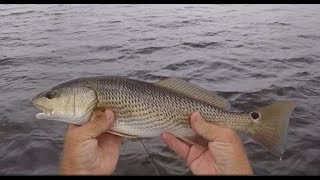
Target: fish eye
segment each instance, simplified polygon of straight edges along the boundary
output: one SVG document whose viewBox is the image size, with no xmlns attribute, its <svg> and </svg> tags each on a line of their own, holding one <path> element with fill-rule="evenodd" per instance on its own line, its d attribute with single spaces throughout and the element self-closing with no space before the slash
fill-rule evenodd
<svg viewBox="0 0 320 180">
<path fill-rule="evenodd" d="M 255 112 L 251 112 L 250 114 L 251 118 L 253 118 L 255 120 L 259 119 L 260 115 L 259 113 Z"/>
<path fill-rule="evenodd" d="M 54 97 L 54 92 L 50 91 L 46 93 L 45 96 L 46 98 L 51 99 Z"/>
</svg>

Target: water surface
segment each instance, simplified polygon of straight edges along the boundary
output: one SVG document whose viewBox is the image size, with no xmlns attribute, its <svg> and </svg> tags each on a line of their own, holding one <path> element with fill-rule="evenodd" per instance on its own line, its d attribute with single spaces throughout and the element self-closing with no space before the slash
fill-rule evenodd
<svg viewBox="0 0 320 180">
<path fill-rule="evenodd" d="M 66 125 L 60 122 L 37 120 L 34 115 L 39 111 L 32 106 L 31 99 L 34 95 L 60 82 L 81 76 L 102 75 L 119 75 L 150 82 L 154 82 L 165 76 L 179 77 L 213 91 L 217 91 L 231 102 L 234 110 L 241 111 L 273 103 L 280 100 L 293 99 L 299 102 L 292 116 L 289 129 L 288 149 L 282 161 L 254 143 L 251 139 L 241 135 L 255 174 L 263 175 L 278 174 L 303 175 L 320 175 L 320 161 L 319 118 L 320 114 L 320 71 L 320 16 L 319 5 L 133 5 L 0 5 L 0 158 L 0 174 L 58 174 L 59 157 L 62 148 Z M 173 174 L 181 175 L 190 173 L 184 162 L 175 154 L 158 138 L 142 140 L 150 155 L 139 141 L 124 141 L 120 158 L 115 174 L 137 174 L 142 175 Z M 154 161 L 153 168 L 149 158 Z"/>
</svg>

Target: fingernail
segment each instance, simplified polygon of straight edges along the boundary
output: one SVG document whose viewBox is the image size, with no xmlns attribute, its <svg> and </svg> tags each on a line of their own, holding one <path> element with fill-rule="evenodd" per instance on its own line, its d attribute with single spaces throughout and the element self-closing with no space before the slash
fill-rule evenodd
<svg viewBox="0 0 320 180">
<path fill-rule="evenodd" d="M 110 116 L 110 111 L 106 110 L 105 112 L 106 118 L 108 121 L 110 119 L 111 115 Z"/>
<path fill-rule="evenodd" d="M 166 136 L 166 133 L 161 133 L 160 137 L 162 137 L 162 138 Z"/>
<path fill-rule="evenodd" d="M 200 116 L 199 112 L 195 112 L 193 116 L 193 121 L 197 122 L 198 121 L 200 120 Z"/>
</svg>

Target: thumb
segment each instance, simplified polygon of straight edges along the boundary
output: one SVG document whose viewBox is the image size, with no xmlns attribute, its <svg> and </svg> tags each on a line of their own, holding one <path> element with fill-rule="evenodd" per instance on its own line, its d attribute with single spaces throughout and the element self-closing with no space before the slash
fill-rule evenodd
<svg viewBox="0 0 320 180">
<path fill-rule="evenodd" d="M 79 136 L 81 136 L 81 139 L 84 140 L 92 139 L 97 137 L 101 134 L 104 133 L 109 130 L 112 126 L 115 120 L 115 117 L 113 112 L 109 110 L 106 110 L 104 114 L 104 115 L 97 116 L 96 118 L 91 121 L 87 122 L 87 123 L 80 127 L 79 128 L 79 132 L 80 130 Z"/>
<path fill-rule="evenodd" d="M 223 132 L 224 128 L 219 127 L 213 124 L 206 122 L 202 117 L 199 112 L 196 112 L 192 114 L 190 119 L 192 128 L 195 132 L 204 138 L 209 141 L 214 141 L 216 138 L 220 138 L 223 134 Z"/>
</svg>

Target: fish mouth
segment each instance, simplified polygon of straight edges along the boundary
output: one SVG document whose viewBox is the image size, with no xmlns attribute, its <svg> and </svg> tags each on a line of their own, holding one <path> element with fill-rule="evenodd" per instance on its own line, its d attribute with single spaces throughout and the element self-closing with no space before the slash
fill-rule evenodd
<svg viewBox="0 0 320 180">
<path fill-rule="evenodd" d="M 37 119 L 46 119 L 50 118 L 52 114 L 52 110 L 44 107 L 40 105 L 34 103 L 34 105 L 39 109 L 43 111 L 41 113 L 37 113 L 36 116 Z"/>
</svg>

